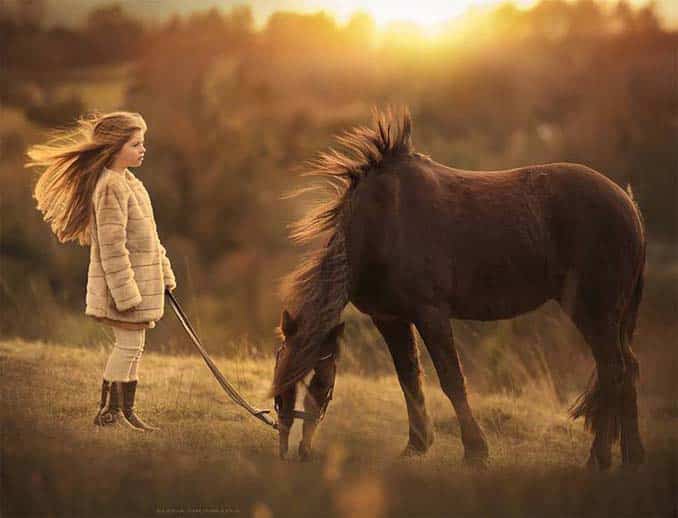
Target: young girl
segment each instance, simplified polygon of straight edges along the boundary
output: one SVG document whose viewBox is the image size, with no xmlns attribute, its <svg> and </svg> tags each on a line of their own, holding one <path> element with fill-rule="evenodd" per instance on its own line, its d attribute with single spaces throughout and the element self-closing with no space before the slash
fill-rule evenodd
<svg viewBox="0 0 678 518">
<path fill-rule="evenodd" d="M 145 154 L 144 137 L 147 127 L 140 114 L 120 111 L 80 118 L 75 129 L 59 131 L 45 144 L 29 148 L 27 167 L 45 167 L 35 186 L 34 197 L 41 212 L 60 242 L 77 241 L 82 245 L 90 245 L 90 254 L 85 313 L 112 327 L 115 338 L 115 343 L 103 373 L 100 407 L 93 423 L 100 426 L 122 425 L 141 431 L 158 429 L 142 421 L 133 411 L 139 364 L 144 347 L 146 329 L 153 328 L 164 312 L 164 290 L 176 288 L 175 278 L 165 249 L 159 241 L 150 198 L 143 184 L 128 168 L 141 166 Z"/>
</svg>

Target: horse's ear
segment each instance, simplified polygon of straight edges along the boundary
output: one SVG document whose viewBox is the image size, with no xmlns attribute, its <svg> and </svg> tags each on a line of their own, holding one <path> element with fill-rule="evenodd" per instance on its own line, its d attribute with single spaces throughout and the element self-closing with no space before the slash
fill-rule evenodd
<svg viewBox="0 0 678 518">
<path fill-rule="evenodd" d="M 327 340 L 330 342 L 336 342 L 342 337 L 345 326 L 345 322 L 342 322 L 330 330 Z"/>
<path fill-rule="evenodd" d="M 287 310 L 283 310 L 281 318 L 281 329 L 285 337 L 289 337 L 296 333 L 297 329 L 297 324 L 291 316 Z"/>
</svg>

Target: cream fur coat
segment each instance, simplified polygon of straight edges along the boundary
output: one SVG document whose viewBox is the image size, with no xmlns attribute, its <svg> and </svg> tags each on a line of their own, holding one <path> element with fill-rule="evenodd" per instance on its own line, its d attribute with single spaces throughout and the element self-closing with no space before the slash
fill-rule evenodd
<svg viewBox="0 0 678 518">
<path fill-rule="evenodd" d="M 86 300 L 86 315 L 120 322 L 139 323 L 149 323 L 148 327 L 153 327 L 153 323 L 162 317 L 164 310 L 164 287 L 172 289 L 176 286 L 175 278 L 168 258 L 158 236 L 150 198 L 142 182 L 127 169 L 122 173 L 105 168 L 97 184 L 93 197 L 94 214 L 92 219 L 90 259 Z"/>
</svg>

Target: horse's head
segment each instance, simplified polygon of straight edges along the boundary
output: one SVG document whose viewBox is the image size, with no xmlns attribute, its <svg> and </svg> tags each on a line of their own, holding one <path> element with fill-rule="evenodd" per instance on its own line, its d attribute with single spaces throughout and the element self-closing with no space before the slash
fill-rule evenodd
<svg viewBox="0 0 678 518">
<path fill-rule="evenodd" d="M 280 455 L 283 459 L 287 452 L 289 435 L 295 416 L 296 384 L 307 374 L 315 368 L 315 378 L 311 384 L 319 394 L 311 394 L 312 399 L 306 398 L 304 405 L 306 422 L 319 419 L 329 398 L 334 380 L 335 366 L 334 361 L 338 353 L 339 340 L 344 328 L 343 322 L 324 332 L 319 340 L 309 336 L 309 326 L 305 326 L 300 316 L 293 318 L 288 311 L 284 310 L 281 317 L 280 336 L 282 343 L 277 351 L 272 394 L 275 399 L 275 407 L 277 412 L 280 438 Z M 310 435 L 307 442 L 310 449 Z M 306 425 L 304 434 L 306 440 Z"/>
</svg>

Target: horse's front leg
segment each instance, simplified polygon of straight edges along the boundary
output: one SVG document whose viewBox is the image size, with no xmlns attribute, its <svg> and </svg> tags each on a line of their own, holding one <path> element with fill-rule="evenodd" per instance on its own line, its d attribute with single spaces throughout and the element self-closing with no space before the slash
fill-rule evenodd
<svg viewBox="0 0 678 518">
<path fill-rule="evenodd" d="M 296 384 L 284 392 L 275 397 L 275 405 L 278 416 L 279 444 L 279 455 L 281 459 L 285 459 L 289 445 L 289 434 L 294 421 L 293 412 L 296 399 Z"/>
<path fill-rule="evenodd" d="M 432 445 L 434 438 L 432 423 L 427 413 L 422 384 L 421 368 L 417 344 L 415 340 L 411 323 L 403 320 L 393 319 L 388 320 L 371 317 L 374 323 L 384 339 L 390 351 L 404 396 L 408 413 L 409 425 L 409 440 L 401 455 L 406 456 L 424 454 Z"/>
<path fill-rule="evenodd" d="M 488 457 L 488 446 L 483 433 L 473 415 L 467 399 L 464 377 L 453 339 L 452 331 L 448 316 L 449 312 L 444 308 L 421 308 L 416 325 L 428 349 L 438 375 L 442 390 L 450 400 L 456 412 L 460 427 L 462 441 L 465 452 L 465 460 L 470 463 L 484 463 Z"/>
<path fill-rule="evenodd" d="M 312 441 L 323 412 L 329 403 L 334 385 L 336 373 L 336 366 L 334 355 L 330 357 L 319 361 L 315 368 L 315 372 L 309 385 L 307 393 L 304 399 L 304 411 L 307 417 L 303 423 L 302 439 L 299 445 L 299 456 L 301 460 L 309 460 L 311 455 Z"/>
</svg>

